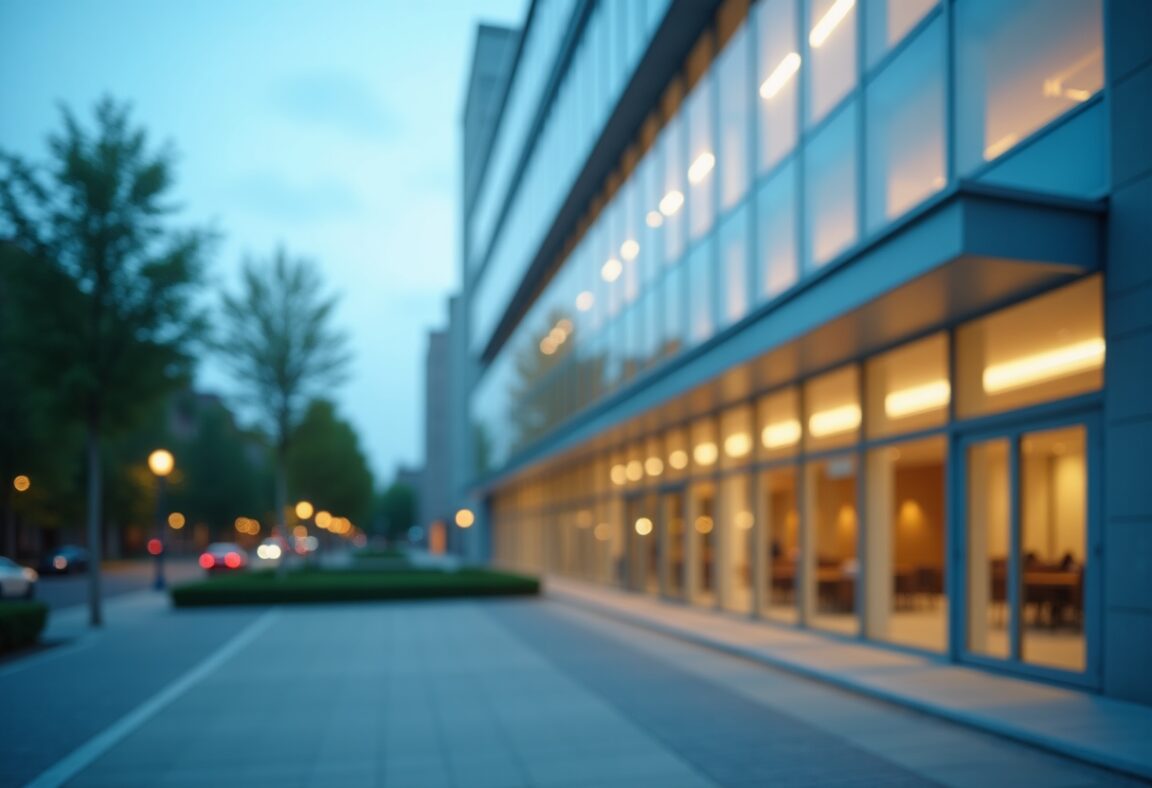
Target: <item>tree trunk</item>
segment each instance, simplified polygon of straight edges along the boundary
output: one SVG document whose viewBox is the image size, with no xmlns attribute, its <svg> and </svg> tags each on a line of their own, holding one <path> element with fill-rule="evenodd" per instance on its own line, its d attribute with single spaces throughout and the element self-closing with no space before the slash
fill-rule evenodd
<svg viewBox="0 0 1152 788">
<path fill-rule="evenodd" d="M 102 533 L 102 460 L 100 452 L 100 434 L 98 422 L 92 420 L 88 426 L 87 446 L 88 474 L 87 499 L 87 537 L 89 556 L 88 576 L 89 580 L 89 595 L 90 625 L 97 628 L 103 625 L 101 589 Z"/>
<path fill-rule="evenodd" d="M 287 450 L 286 441 L 280 440 L 277 445 L 276 458 L 275 501 L 275 527 L 284 538 L 285 542 L 285 549 L 278 566 L 277 573 L 278 577 L 284 577 L 287 572 L 287 565 L 293 552 L 292 548 L 291 535 L 288 529 L 286 512 L 288 504 L 287 479 L 286 480 Z"/>
</svg>

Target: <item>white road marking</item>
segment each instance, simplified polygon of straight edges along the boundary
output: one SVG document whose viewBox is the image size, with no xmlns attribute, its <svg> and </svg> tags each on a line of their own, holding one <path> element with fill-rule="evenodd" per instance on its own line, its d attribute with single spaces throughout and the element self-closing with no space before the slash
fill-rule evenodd
<svg viewBox="0 0 1152 788">
<path fill-rule="evenodd" d="M 269 610 L 192 669 L 48 769 L 28 784 L 25 788 L 56 788 L 64 784 L 200 681 L 220 667 L 264 632 L 280 613 L 276 610 Z"/>
</svg>

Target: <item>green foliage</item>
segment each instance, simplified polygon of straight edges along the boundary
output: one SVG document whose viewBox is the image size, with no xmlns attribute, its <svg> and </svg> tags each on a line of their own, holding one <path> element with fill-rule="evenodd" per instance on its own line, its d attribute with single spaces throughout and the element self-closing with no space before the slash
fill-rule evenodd
<svg viewBox="0 0 1152 788">
<path fill-rule="evenodd" d="M 350 361 L 345 336 L 330 326 L 337 299 L 322 295 L 323 283 L 317 267 L 309 261 L 291 257 L 281 248 L 268 260 L 249 259 L 244 264 L 240 293 L 224 295 L 222 302 L 223 333 L 216 346 L 242 388 L 243 397 L 259 411 L 268 432 L 280 446 L 286 446 L 307 402 L 342 381 Z"/>
<path fill-rule="evenodd" d="M 2 601 L 0 605 L 0 653 L 25 647 L 35 643 L 46 624 L 48 615 L 48 605 L 37 601 Z"/>
<path fill-rule="evenodd" d="M 337 415 L 333 402 L 318 399 L 311 402 L 294 435 L 288 454 L 288 484 L 295 496 L 312 502 L 317 510 L 326 510 L 337 516 L 347 517 L 360 528 L 368 526 L 372 511 L 374 481 L 353 427 Z"/>
<path fill-rule="evenodd" d="M 171 591 L 173 604 L 178 607 L 221 605 L 281 604 L 465 597 L 482 597 L 538 594 L 541 586 L 536 578 L 476 568 L 450 571 L 408 568 L 400 571 L 377 572 L 339 571 L 301 571 L 278 577 L 269 572 L 236 574 L 178 586 Z"/>
<path fill-rule="evenodd" d="M 63 110 L 63 130 L 48 137 L 50 161 L 37 167 L 9 153 L 0 153 L 0 232 L 21 252 L 4 283 L 19 311 L 18 348 L 22 373 L 51 393 L 59 415 L 84 418 L 90 425 L 113 429 L 135 422 L 142 408 L 189 379 L 196 339 L 203 335 L 206 319 L 194 303 L 213 236 L 204 230 L 169 228 L 172 153 L 150 150 L 145 132 L 131 126 L 128 107 L 106 97 L 96 105 L 94 129 L 85 128 L 69 110 Z"/>
<path fill-rule="evenodd" d="M 393 539 L 401 539 L 405 537 L 409 528 L 416 523 L 417 515 L 417 493 L 411 486 L 398 482 L 391 485 L 380 495 L 377 505 L 378 519 L 383 523 L 386 535 Z"/>
</svg>

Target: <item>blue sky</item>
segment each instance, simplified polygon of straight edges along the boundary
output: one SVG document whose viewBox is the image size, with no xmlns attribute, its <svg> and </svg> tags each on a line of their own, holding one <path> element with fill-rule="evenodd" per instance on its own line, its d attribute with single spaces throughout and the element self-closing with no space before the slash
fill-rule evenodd
<svg viewBox="0 0 1152 788">
<path fill-rule="evenodd" d="M 180 221 L 216 226 L 225 236 L 211 271 L 214 286 L 231 287 L 244 254 L 266 255 L 281 242 L 292 252 L 316 259 L 332 289 L 343 295 L 337 321 L 350 334 L 356 359 L 352 380 L 334 392 L 343 413 L 355 423 L 378 477 L 390 478 L 396 464 L 422 460 L 422 376 L 426 329 L 444 323 L 444 297 L 457 283 L 458 122 L 476 22 L 520 24 L 527 0 L 338 0 L 199 0 L 192 2 L 141 0 L 0 0 L 0 148 L 41 159 L 45 132 L 58 127 L 60 101 L 85 114 L 104 92 L 133 102 L 136 117 L 158 142 L 171 141 L 178 154 L 176 197 L 184 209 Z M 228 394 L 228 379 L 210 361 L 202 367 L 199 387 Z"/>
</svg>

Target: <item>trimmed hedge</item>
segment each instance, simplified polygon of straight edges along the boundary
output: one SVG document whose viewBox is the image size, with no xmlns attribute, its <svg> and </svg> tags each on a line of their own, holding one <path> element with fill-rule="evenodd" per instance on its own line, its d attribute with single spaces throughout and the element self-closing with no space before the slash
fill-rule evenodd
<svg viewBox="0 0 1152 788">
<path fill-rule="evenodd" d="M 407 560 L 408 556 L 406 551 L 400 548 L 395 547 L 381 548 L 361 548 L 352 553 L 353 560 L 364 559 L 394 559 Z"/>
<path fill-rule="evenodd" d="M 174 607 L 316 603 L 334 602 L 532 595 L 539 594 L 540 584 L 535 578 L 476 568 L 448 571 L 410 568 L 393 572 L 365 572 L 353 570 L 304 570 L 290 573 L 281 579 L 273 572 L 234 574 L 176 586 L 170 591 Z"/>
<path fill-rule="evenodd" d="M 36 601 L 0 601 L 0 653 L 14 650 L 35 644 L 46 624 L 49 610 L 46 604 Z"/>
</svg>

